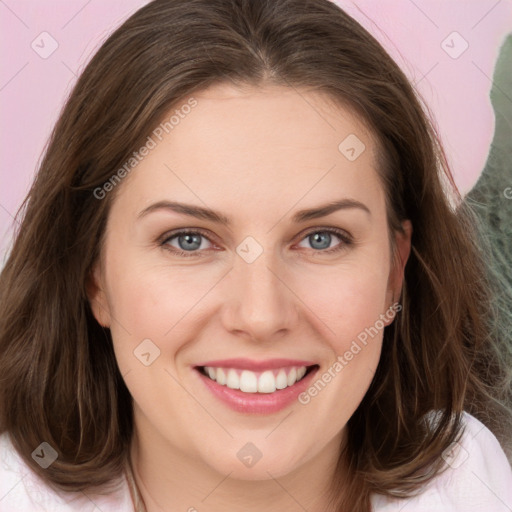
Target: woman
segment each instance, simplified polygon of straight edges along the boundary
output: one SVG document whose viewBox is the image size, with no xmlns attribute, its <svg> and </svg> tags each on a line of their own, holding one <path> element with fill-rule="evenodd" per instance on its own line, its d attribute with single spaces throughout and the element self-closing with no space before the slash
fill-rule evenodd
<svg viewBox="0 0 512 512">
<path fill-rule="evenodd" d="M 140 9 L 109 38 L 83 72 L 57 124 L 25 208 L 23 221 L 0 281 L 2 315 L 0 411 L 4 468 L 1 510 L 178 510 L 199 511 L 238 510 L 382 511 L 407 506 L 407 510 L 508 510 L 512 473 L 502 448 L 509 448 L 510 394 L 500 356 L 502 338 L 492 335 L 493 302 L 472 213 L 461 201 L 436 137 L 404 75 L 374 39 L 333 3 L 327 1 L 157 0 Z"/>
</svg>

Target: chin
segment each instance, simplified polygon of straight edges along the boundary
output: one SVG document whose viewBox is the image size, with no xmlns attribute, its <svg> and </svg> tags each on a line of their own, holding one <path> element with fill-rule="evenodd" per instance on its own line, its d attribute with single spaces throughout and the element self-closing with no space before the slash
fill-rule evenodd
<svg viewBox="0 0 512 512">
<path fill-rule="evenodd" d="M 275 447 L 268 445 L 260 450 L 250 441 L 242 444 L 236 443 L 238 447 L 234 450 L 229 449 L 219 454 L 219 458 L 212 460 L 205 460 L 205 462 L 217 472 L 221 474 L 228 475 L 232 479 L 251 481 L 259 481 L 282 477 L 292 472 L 300 466 L 300 463 L 296 456 L 291 459 L 290 456 L 294 451 L 288 446 Z M 228 454 L 232 454 L 232 456 L 225 456 Z"/>
</svg>

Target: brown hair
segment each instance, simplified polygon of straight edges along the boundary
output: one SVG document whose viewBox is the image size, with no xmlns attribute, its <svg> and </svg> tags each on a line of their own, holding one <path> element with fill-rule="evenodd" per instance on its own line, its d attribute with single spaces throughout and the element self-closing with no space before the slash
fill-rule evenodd
<svg viewBox="0 0 512 512">
<path fill-rule="evenodd" d="M 460 433 L 460 414 L 465 409 L 481 419 L 500 436 L 509 396 L 500 359 L 500 337 L 494 336 L 492 294 L 473 214 L 461 201 L 441 147 L 421 104 L 403 73 L 371 35 L 333 3 L 326 0 L 155 0 L 139 10 L 109 37 L 83 71 L 58 120 L 32 188 L 18 215 L 23 218 L 0 280 L 0 431 L 8 431 L 19 454 L 49 484 L 68 491 L 107 486 L 123 469 L 133 430 L 132 400 L 117 367 L 109 330 L 101 327 L 92 316 L 85 285 L 99 251 L 113 193 L 98 201 L 94 194 L 135 151 L 174 104 L 212 84 L 230 80 L 239 86 L 272 84 L 323 91 L 334 100 L 351 106 L 371 128 L 380 146 L 380 173 L 386 192 L 389 229 L 400 230 L 400 220 L 409 218 L 413 224 L 412 251 L 405 270 L 401 312 L 385 330 L 381 361 L 370 388 L 348 424 L 349 443 L 339 462 L 350 467 L 350 482 L 334 482 L 332 498 L 335 510 L 367 511 L 372 493 L 403 495 L 415 491 L 442 468 L 442 453 Z M 44 440 L 57 449 L 60 457 L 45 471 L 29 455 Z M 439 411 L 437 422 L 425 422 L 426 413 Z M 442 187 L 454 198 L 457 208 L 451 207 Z M 337 491 L 343 486 L 346 491 L 342 504 Z"/>
</svg>

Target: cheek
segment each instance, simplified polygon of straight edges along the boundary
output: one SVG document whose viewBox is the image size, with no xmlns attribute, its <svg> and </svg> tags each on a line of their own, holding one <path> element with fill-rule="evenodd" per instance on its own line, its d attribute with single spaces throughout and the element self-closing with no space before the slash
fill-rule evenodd
<svg viewBox="0 0 512 512">
<path fill-rule="evenodd" d="M 347 272 L 330 279 L 328 289 L 323 291 L 313 288 L 308 298 L 313 309 L 318 312 L 323 324 L 327 326 L 322 328 L 324 342 L 330 354 L 311 385 L 299 398 L 299 402 L 312 410 L 319 417 L 329 418 L 329 431 L 333 435 L 346 424 L 363 399 L 372 381 L 380 359 L 384 329 L 390 318 L 385 321 L 386 303 L 387 275 L 376 272 Z"/>
<path fill-rule="evenodd" d="M 332 318 L 333 330 L 335 334 L 331 339 L 333 348 L 338 355 L 346 354 L 346 359 L 350 361 L 353 353 L 358 355 L 358 361 L 370 356 L 370 350 L 374 344 L 375 349 L 379 349 L 381 336 L 385 325 L 380 316 L 385 312 L 386 287 L 384 282 L 379 283 L 376 279 L 368 280 L 362 278 L 345 279 L 345 289 L 338 294 L 338 301 L 331 302 L 330 318 Z M 365 347 L 365 350 L 361 350 L 357 347 Z M 371 341 L 375 342 L 370 346 Z"/>
<path fill-rule="evenodd" d="M 169 407 L 173 408 L 172 404 L 179 404 L 182 409 L 187 407 L 189 403 L 188 397 L 164 370 L 169 370 L 174 374 L 174 360 L 181 349 L 194 334 L 189 322 L 194 320 L 194 306 L 205 293 L 206 284 L 197 282 L 199 278 L 191 271 L 186 276 L 175 270 L 170 274 L 169 269 L 145 267 L 134 265 L 121 264 L 110 268 L 109 302 L 112 315 L 111 330 L 115 354 L 119 367 L 132 396 L 140 408 L 150 417 L 155 414 L 164 416 L 168 413 L 161 406 L 162 395 L 154 391 L 164 389 L 173 395 L 173 400 Z"/>
<path fill-rule="evenodd" d="M 385 312 L 388 277 L 387 261 L 373 261 L 365 264 L 361 261 L 347 262 L 336 269 L 322 270 L 323 276 L 319 273 L 306 277 L 300 277 L 300 293 L 304 301 L 323 323 L 321 330 L 327 340 L 336 353 L 342 353 L 349 349 L 352 341 L 358 337 L 363 340 L 365 330 L 372 327 L 378 322 L 379 331 L 383 330 L 382 321 L 379 316 Z"/>
<path fill-rule="evenodd" d="M 144 259 L 139 257 L 133 260 L 131 265 L 129 260 L 119 261 L 119 265 L 112 264 L 109 273 L 109 303 L 113 314 L 116 320 L 126 326 L 126 330 L 144 335 L 154 335 L 160 338 L 164 335 L 199 302 L 214 281 L 212 274 L 205 280 L 205 275 L 188 268 L 182 268 L 159 265 L 144 265 Z"/>
<path fill-rule="evenodd" d="M 148 265 L 140 258 L 120 258 L 116 265 L 114 257 L 110 260 L 112 264 L 108 270 L 108 297 L 112 317 L 111 328 L 114 346 L 119 365 L 125 372 L 130 369 L 139 367 L 139 362 L 133 357 L 142 341 L 150 339 L 155 348 L 151 349 L 160 355 L 151 367 L 159 367 L 165 364 L 171 364 L 181 348 L 196 337 L 202 326 L 202 316 L 208 294 L 220 277 L 213 271 L 201 272 L 190 267 L 173 267 L 161 265 Z"/>
</svg>

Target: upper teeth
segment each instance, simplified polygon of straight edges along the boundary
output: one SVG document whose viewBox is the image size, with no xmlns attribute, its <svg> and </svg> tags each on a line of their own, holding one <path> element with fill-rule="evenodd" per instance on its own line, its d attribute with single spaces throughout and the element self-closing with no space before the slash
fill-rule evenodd
<svg viewBox="0 0 512 512">
<path fill-rule="evenodd" d="M 276 389 L 282 389 L 291 386 L 304 377 L 307 370 L 306 366 L 296 367 L 291 367 L 265 371 L 261 373 L 245 370 L 209 367 L 205 366 L 204 369 L 206 374 L 213 380 L 232 389 L 238 389 L 244 392 L 251 393 L 271 393 L 276 391 Z"/>
</svg>

